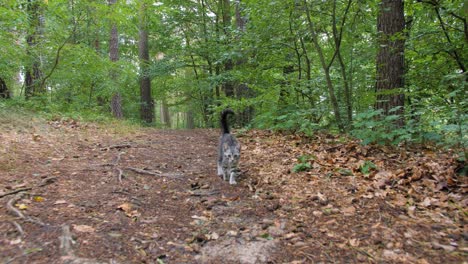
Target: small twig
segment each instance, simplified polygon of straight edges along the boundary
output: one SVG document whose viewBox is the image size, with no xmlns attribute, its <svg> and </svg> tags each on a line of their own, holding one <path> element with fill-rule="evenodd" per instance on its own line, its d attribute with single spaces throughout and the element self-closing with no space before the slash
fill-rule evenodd
<svg viewBox="0 0 468 264">
<path fill-rule="evenodd" d="M 176 179 L 183 177 L 183 175 L 182 174 L 174 173 L 163 173 L 159 171 L 155 172 L 150 171 L 142 169 L 135 168 L 131 167 L 127 167 L 126 169 L 133 171 L 137 173 L 150 175 L 155 176 L 166 177 Z"/>
<path fill-rule="evenodd" d="M 221 193 L 220 192 L 219 190 L 213 190 L 215 191 L 207 192 L 192 192 L 194 191 L 190 192 L 191 197 L 192 196 L 209 196 L 217 194 Z"/>
<path fill-rule="evenodd" d="M 0 198 L 2 198 L 9 195 L 15 194 L 21 192 L 28 191 L 32 189 L 31 187 L 26 187 L 28 188 L 22 188 L 11 191 L 7 193 L 0 194 Z"/>
</svg>

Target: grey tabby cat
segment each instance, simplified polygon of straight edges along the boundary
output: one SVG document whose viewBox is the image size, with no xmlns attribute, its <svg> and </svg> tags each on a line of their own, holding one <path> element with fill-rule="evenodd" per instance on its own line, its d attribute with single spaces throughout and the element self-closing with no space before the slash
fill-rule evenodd
<svg viewBox="0 0 468 264">
<path fill-rule="evenodd" d="M 234 136 L 230 133 L 229 126 L 227 120 L 227 116 L 235 113 L 230 109 L 225 109 L 221 114 L 221 124 L 222 134 L 220 138 L 219 146 L 218 151 L 218 163 L 217 161 L 218 176 L 223 177 L 223 180 L 227 181 L 229 179 L 229 184 L 236 184 L 236 178 L 239 172 L 238 168 L 238 164 L 240 156 L 240 145 Z"/>
</svg>

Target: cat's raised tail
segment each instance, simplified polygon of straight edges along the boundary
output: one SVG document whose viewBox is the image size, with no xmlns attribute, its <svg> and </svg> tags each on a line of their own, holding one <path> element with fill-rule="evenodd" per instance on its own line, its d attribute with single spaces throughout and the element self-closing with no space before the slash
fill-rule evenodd
<svg viewBox="0 0 468 264">
<path fill-rule="evenodd" d="M 222 133 L 225 134 L 229 134 L 230 132 L 229 126 L 227 120 L 227 116 L 230 114 L 234 115 L 234 111 L 231 109 L 226 109 L 222 111 L 221 116 L 221 123 Z"/>
</svg>

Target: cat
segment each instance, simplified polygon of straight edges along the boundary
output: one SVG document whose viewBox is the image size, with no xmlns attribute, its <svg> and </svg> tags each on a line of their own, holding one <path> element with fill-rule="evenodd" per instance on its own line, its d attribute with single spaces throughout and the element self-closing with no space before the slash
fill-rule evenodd
<svg viewBox="0 0 468 264">
<path fill-rule="evenodd" d="M 225 109 L 221 114 L 221 133 L 220 140 L 218 150 L 218 163 L 217 161 L 218 176 L 222 177 L 226 182 L 228 179 L 230 184 L 237 184 L 236 179 L 238 175 L 238 164 L 240 157 L 240 151 L 241 147 L 235 136 L 230 133 L 227 117 L 230 114 L 234 114 L 233 110 L 229 109 Z"/>
</svg>

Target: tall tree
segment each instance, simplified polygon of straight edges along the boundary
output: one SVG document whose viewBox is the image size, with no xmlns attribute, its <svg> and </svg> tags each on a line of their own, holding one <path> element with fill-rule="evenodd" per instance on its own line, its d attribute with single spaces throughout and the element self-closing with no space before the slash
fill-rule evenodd
<svg viewBox="0 0 468 264">
<path fill-rule="evenodd" d="M 3 78 L 0 77 L 0 98 L 6 99 L 10 98 L 10 93 L 7 85 L 3 79 Z"/>
<path fill-rule="evenodd" d="M 112 22 L 111 27 L 110 37 L 109 44 L 109 57 L 112 62 L 117 62 L 119 59 L 119 38 L 117 26 L 115 22 Z M 122 103 L 122 98 L 120 92 L 118 90 L 114 92 L 111 99 L 111 110 L 114 117 L 119 118 L 123 118 Z M 116 72 L 113 69 L 110 74 L 112 80 L 115 80 L 117 76 Z M 108 0 L 108 3 L 111 8 L 118 0 Z M 116 87 L 118 87 L 117 83 Z"/>
<path fill-rule="evenodd" d="M 230 50 L 228 45 L 231 39 L 231 27 L 232 23 L 231 8 L 231 4 L 230 0 L 220 0 L 220 3 L 222 15 L 222 22 L 223 30 L 225 38 L 225 49 Z M 225 80 L 223 84 L 223 88 L 226 96 L 230 97 L 234 97 L 235 94 L 233 81 L 228 79 L 229 80 Z M 224 63 L 224 68 L 225 72 L 229 74 L 230 71 L 233 70 L 234 64 L 232 58 L 228 57 Z"/>
<path fill-rule="evenodd" d="M 338 127 L 340 131 L 344 131 L 344 124 L 343 124 L 337 98 L 336 99 L 335 88 L 331 76 L 330 70 L 334 60 L 339 50 L 339 44 L 336 48 L 332 57 L 328 63 L 326 60 L 325 53 L 320 43 L 319 35 L 315 24 L 312 20 L 309 8 L 309 5 L 306 0 L 304 0 L 305 11 L 309 29 L 311 36 L 313 45 L 318 55 L 322 68 L 324 72 L 330 101 L 332 106 L 335 117 L 336 122 Z"/>
<path fill-rule="evenodd" d="M 30 97 L 43 91 L 45 87 L 41 87 L 40 79 L 42 78 L 42 72 L 40 68 L 41 60 L 37 46 L 43 33 L 44 19 L 42 12 L 42 1 L 38 0 L 28 0 L 27 5 L 27 10 L 29 25 L 28 31 L 26 39 L 27 43 L 27 54 L 30 60 L 26 63 L 25 72 L 25 94 L 26 98 L 30 98 Z"/>
<path fill-rule="evenodd" d="M 403 0 L 382 0 L 379 5 L 377 20 L 378 42 L 379 46 L 376 61 L 376 89 L 377 97 L 376 108 L 383 111 L 383 115 L 396 114 L 401 117 L 395 122 L 399 127 L 404 125 L 403 113 L 404 111 L 404 95 L 402 91 L 404 84 L 404 54 L 405 36 L 404 31 L 405 27 L 404 10 Z M 390 110 L 398 106 L 398 108 L 395 113 L 390 113 Z"/>
<path fill-rule="evenodd" d="M 154 118 L 154 106 L 152 97 L 151 92 L 151 80 L 148 72 L 149 64 L 149 57 L 148 34 L 148 21 L 147 10 L 148 6 L 146 2 L 143 0 L 140 7 L 139 22 L 139 48 L 140 70 L 140 105 L 141 103 L 140 112 L 140 116 L 143 121 L 147 123 L 152 123 Z"/>
</svg>

